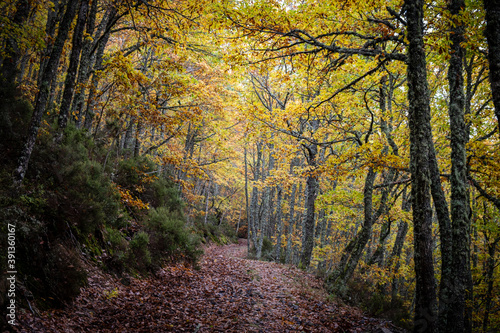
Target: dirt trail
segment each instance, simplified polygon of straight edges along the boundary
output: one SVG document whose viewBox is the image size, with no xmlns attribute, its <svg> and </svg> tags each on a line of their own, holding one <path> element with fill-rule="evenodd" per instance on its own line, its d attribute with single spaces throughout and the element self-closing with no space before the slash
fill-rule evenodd
<svg viewBox="0 0 500 333">
<path fill-rule="evenodd" d="M 327 299 L 327 295 L 319 281 L 311 275 L 292 267 L 266 262 L 244 259 L 246 255 L 246 241 L 242 240 L 237 244 L 220 247 L 212 246 L 206 249 L 200 263 L 201 269 L 196 270 L 180 265 L 164 268 L 154 279 L 132 279 L 127 287 L 115 279 L 96 273 L 89 280 L 89 285 L 74 303 L 63 310 L 46 312 L 37 318 L 28 313 L 21 316 L 21 332 L 230 332 L 396 332 L 388 323 L 382 320 L 365 317 L 359 310 L 338 306 Z"/>
</svg>

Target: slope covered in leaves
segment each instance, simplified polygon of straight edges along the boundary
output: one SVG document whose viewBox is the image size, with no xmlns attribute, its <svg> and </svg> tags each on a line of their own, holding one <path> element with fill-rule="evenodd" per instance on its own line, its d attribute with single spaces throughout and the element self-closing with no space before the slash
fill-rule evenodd
<svg viewBox="0 0 500 333">
<path fill-rule="evenodd" d="M 130 279 L 130 285 L 96 272 L 90 274 L 89 285 L 74 303 L 65 309 L 46 312 L 37 317 L 27 313 L 20 318 L 19 332 L 163 332 L 167 331 L 184 332 L 357 332 L 399 332 L 396 328 L 386 321 L 366 317 L 357 309 L 337 305 L 328 299 L 320 281 L 311 275 L 292 267 L 278 264 L 244 259 L 246 252 L 246 241 L 240 240 L 239 244 L 207 248 L 199 271 L 180 265 L 163 268 L 155 277 L 148 279 Z"/>
</svg>

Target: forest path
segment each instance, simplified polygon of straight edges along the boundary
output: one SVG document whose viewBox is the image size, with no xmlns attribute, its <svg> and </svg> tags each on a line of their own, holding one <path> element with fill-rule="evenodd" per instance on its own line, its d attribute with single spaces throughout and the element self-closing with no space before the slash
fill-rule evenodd
<svg viewBox="0 0 500 333">
<path fill-rule="evenodd" d="M 293 267 L 267 262 L 246 259 L 246 239 L 238 243 L 220 247 L 212 246 L 206 248 L 200 263 L 201 268 L 196 270 L 180 265 L 163 268 L 153 279 L 131 279 L 129 286 L 123 285 L 119 281 L 98 273 L 90 274 L 89 285 L 72 305 L 63 310 L 46 312 L 37 318 L 28 313 L 20 316 L 21 326 L 18 331 L 25 332 L 235 332 L 394 332 L 392 325 L 384 320 L 365 317 L 358 309 L 338 305 L 329 301 L 320 281 L 313 276 Z"/>
</svg>

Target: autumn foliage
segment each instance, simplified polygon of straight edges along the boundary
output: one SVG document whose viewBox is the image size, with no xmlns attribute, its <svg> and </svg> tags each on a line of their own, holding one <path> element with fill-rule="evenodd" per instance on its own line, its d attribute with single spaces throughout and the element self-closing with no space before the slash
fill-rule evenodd
<svg viewBox="0 0 500 333">
<path fill-rule="evenodd" d="M 109 318 L 120 331 L 153 325 L 149 329 L 224 330 L 356 330 L 353 318 L 339 319 L 342 309 L 293 295 L 293 301 L 281 295 L 274 278 L 298 267 L 318 276 L 331 296 L 376 315 L 389 317 L 400 326 L 431 331 L 491 331 L 500 329 L 499 286 L 500 197 L 499 102 L 500 73 L 495 56 L 499 43 L 495 30 L 500 24 L 494 1 L 316 1 L 248 1 L 16 0 L 0 2 L 0 219 L 17 225 L 19 286 L 20 304 L 46 310 L 56 306 L 75 310 L 54 315 L 69 327 L 83 321 L 90 331 Z M 247 239 L 249 257 L 287 265 L 220 258 L 214 248 L 199 262 L 202 244 L 231 244 L 239 236 Z M 133 285 L 99 286 L 96 267 Z M 26 317 L 27 323 L 49 331 L 54 322 L 45 311 L 41 320 Z M 122 319 L 135 310 L 141 317 L 127 327 Z M 197 303 L 208 311 L 203 318 L 195 316 Z M 0 268 L 6 272 L 6 253 L 0 252 Z M 296 320 L 285 315 L 290 308 L 300 314 Z M 264 280 L 258 284 L 247 267 Z M 157 323 L 145 320 L 153 311 Z M 5 222 L 0 228 L 2 236 L 8 232 Z M 266 270 L 281 272 L 265 278 Z M 95 296 L 95 305 L 82 303 Z M 268 313 L 263 308 L 272 306 L 278 310 Z"/>
</svg>

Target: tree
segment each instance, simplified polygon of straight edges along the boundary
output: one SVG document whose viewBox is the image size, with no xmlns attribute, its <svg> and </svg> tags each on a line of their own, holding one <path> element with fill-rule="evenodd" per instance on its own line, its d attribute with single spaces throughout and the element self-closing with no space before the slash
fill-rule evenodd
<svg viewBox="0 0 500 333">
<path fill-rule="evenodd" d="M 58 122 L 60 129 L 63 129 L 67 126 L 68 116 L 75 88 L 76 76 L 80 60 L 80 54 L 82 49 L 84 28 L 85 27 L 88 15 L 88 0 L 82 0 L 80 3 L 80 8 L 75 29 L 73 33 L 72 46 L 69 64 L 66 76 L 64 91 L 62 97 L 61 107 L 60 108 Z"/>
<path fill-rule="evenodd" d="M 29 162 L 36 140 L 42 117 L 45 112 L 46 105 L 49 97 L 50 87 L 52 83 L 57 77 L 57 67 L 66 41 L 70 30 L 73 19 L 75 17 L 79 1 L 68 1 L 66 7 L 65 13 L 59 27 L 57 36 L 51 51 L 49 59 L 45 68 L 40 76 L 40 84 L 30 126 L 28 130 L 28 134 L 19 158 L 18 165 L 14 173 L 14 182 L 17 186 L 21 185 L 27 170 Z"/>
<path fill-rule="evenodd" d="M 495 106 L 495 112 L 498 124 L 498 131 L 500 136 L 500 8 L 500 2 L 497 0 L 483 0 L 485 12 L 486 12 L 485 18 L 487 23 L 485 33 L 487 39 L 488 45 L 489 79 L 491 87 L 494 106 Z"/>
<path fill-rule="evenodd" d="M 450 36 L 452 44 L 450 48 L 450 61 L 448 73 L 450 96 L 449 107 L 451 159 L 451 193 L 452 249 L 442 247 L 442 252 L 452 250 L 452 267 L 448 266 L 443 272 L 443 276 L 449 275 L 446 281 L 451 283 L 451 298 L 440 297 L 440 308 L 445 309 L 440 314 L 440 325 L 441 331 L 454 332 L 462 332 L 471 331 L 470 322 L 471 318 L 467 318 L 466 301 L 468 297 L 468 282 L 470 275 L 470 242 L 469 199 L 467 191 L 467 174 L 466 145 L 468 141 L 468 135 L 465 120 L 465 103 L 463 69 L 465 54 L 462 44 L 464 43 L 464 26 L 460 18 L 465 6 L 465 1 L 459 0 L 452 0 L 448 6 L 452 18 Z"/>
<path fill-rule="evenodd" d="M 436 299 L 432 244 L 432 216 L 430 188 L 431 184 L 429 153 L 431 149 L 432 135 L 430 123 L 430 106 L 426 67 L 426 58 L 423 39 L 423 9 L 424 1 L 420 0 L 405 0 L 407 27 L 407 37 L 409 41 L 408 50 L 408 68 L 407 66 L 410 140 L 410 166 L 412 181 L 411 195 L 412 201 L 414 236 L 416 288 L 414 332 L 437 332 Z"/>
</svg>

